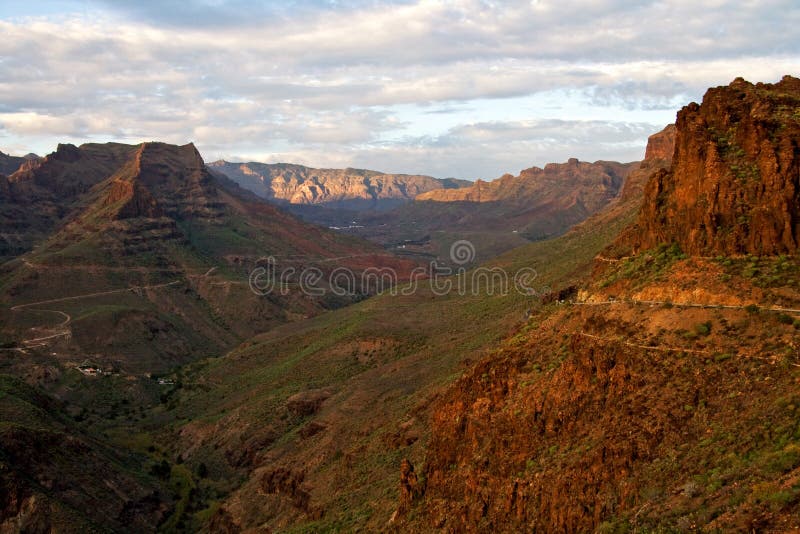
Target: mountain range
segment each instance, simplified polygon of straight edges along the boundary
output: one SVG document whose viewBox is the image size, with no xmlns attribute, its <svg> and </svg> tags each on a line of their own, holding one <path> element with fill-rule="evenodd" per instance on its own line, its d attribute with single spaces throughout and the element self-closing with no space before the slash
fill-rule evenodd
<svg viewBox="0 0 800 534">
<path fill-rule="evenodd" d="M 300 205 L 312 205 L 360 211 L 378 211 L 385 210 L 414 199 L 421 193 L 441 189 L 452 189 L 466 186 L 471 182 L 454 179 L 439 179 L 421 175 L 389 174 L 363 169 L 317 169 L 295 164 L 268 164 L 255 162 L 234 163 L 221 160 L 209 164 L 210 169 L 222 173 L 262 198 L 285 204 Z"/>
<path fill-rule="evenodd" d="M 29 161 L 2 181 L 0 212 L 5 260 L 0 266 L 0 401 L 0 531 L 231 532 L 787 532 L 800 529 L 800 356 L 799 166 L 800 80 L 787 76 L 773 85 L 734 80 L 679 110 L 674 124 L 651 136 L 639 163 L 566 161 L 484 182 L 431 189 L 386 211 L 368 210 L 302 204 L 315 217 L 359 216 L 357 227 L 333 232 L 282 211 L 290 203 L 260 198 L 202 159 L 193 145 L 61 145 L 52 155 Z M 402 274 L 401 291 L 307 294 L 293 279 L 288 292 L 256 296 L 247 285 L 248 274 L 272 255 L 281 267 L 314 267 L 324 274 L 390 266 Z M 447 256 L 445 244 L 470 235 L 490 252 L 460 273 L 435 280 L 452 284 L 449 292 L 431 284 L 432 270 L 414 286 L 409 280 L 415 257 Z M 369 242 L 353 234 L 384 226 Z"/>
</svg>

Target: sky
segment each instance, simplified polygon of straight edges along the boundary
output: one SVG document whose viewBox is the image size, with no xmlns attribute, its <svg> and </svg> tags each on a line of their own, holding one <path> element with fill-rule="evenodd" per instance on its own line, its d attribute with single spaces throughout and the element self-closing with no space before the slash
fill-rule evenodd
<svg viewBox="0 0 800 534">
<path fill-rule="evenodd" d="M 647 137 L 674 121 L 677 110 L 692 101 L 700 101 L 706 88 L 729 83 L 739 75 L 751 81 L 775 82 L 785 74 L 800 75 L 800 5 L 794 0 L 632 2 L 621 0 L 495 2 L 486 0 L 410 1 L 348 0 L 259 2 L 247 0 L 1 0 L 0 5 L 0 151 L 15 154 L 52 152 L 58 143 L 163 141 L 180 144 L 194 142 L 206 160 L 290 162 L 317 167 L 349 167 L 482 180 L 565 159 L 630 161 L 642 159 Z"/>
</svg>

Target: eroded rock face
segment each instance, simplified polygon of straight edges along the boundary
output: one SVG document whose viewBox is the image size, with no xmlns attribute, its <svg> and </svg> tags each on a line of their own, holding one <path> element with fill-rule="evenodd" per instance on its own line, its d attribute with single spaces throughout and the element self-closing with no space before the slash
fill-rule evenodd
<svg viewBox="0 0 800 534">
<path fill-rule="evenodd" d="M 651 135 L 648 139 L 645 155 L 645 160 L 661 159 L 666 160 L 671 160 L 673 156 L 675 146 L 676 128 L 674 124 L 670 124 L 661 131 L 655 134 Z"/>
<path fill-rule="evenodd" d="M 405 514 L 411 507 L 413 501 L 419 497 L 422 489 L 412 463 L 408 459 L 404 459 L 401 463 L 400 484 L 400 490 L 398 514 Z"/>
<path fill-rule="evenodd" d="M 353 209 L 378 209 L 395 206 L 399 203 L 413 200 L 418 195 L 431 190 L 457 188 L 471 183 L 463 180 L 438 179 L 422 175 L 388 174 L 362 169 L 316 169 L 294 164 L 234 163 L 218 161 L 209 164 L 209 168 L 222 173 L 263 198 L 291 204 L 323 205 Z"/>
<path fill-rule="evenodd" d="M 149 191 L 138 183 L 133 181 L 124 181 L 120 180 L 113 183 L 110 188 L 106 202 L 109 204 L 120 204 L 116 214 L 116 219 L 124 219 L 141 217 L 154 218 L 164 215 L 158 204 Z"/>
<path fill-rule="evenodd" d="M 635 249 L 646 249 L 665 242 L 677 242 L 683 251 L 694 255 L 741 254 L 771 255 L 797 252 L 800 236 L 800 79 L 786 76 L 776 84 L 752 84 L 739 77 L 728 86 L 709 89 L 700 105 L 692 103 L 678 112 L 674 158 L 671 168 L 654 175 L 645 187 L 645 198 L 633 243 Z M 653 153 L 662 150 L 654 145 Z"/>
</svg>

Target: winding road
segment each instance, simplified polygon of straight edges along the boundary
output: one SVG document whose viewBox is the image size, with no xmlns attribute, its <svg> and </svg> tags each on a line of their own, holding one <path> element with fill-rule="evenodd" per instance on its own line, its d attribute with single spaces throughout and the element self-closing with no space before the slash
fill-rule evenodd
<svg viewBox="0 0 800 534">
<path fill-rule="evenodd" d="M 127 288 L 97 292 L 90 293 L 74 296 L 51 299 L 16 305 L 9 309 L 13 312 L 25 311 L 38 312 L 44 312 L 57 314 L 64 318 L 63 322 L 52 328 L 57 329 L 54 333 L 47 335 L 23 340 L 22 343 L 28 348 L 32 348 L 46 346 L 48 340 L 61 337 L 68 337 L 72 335 L 69 325 L 72 319 L 70 315 L 64 311 L 51 309 L 35 308 L 33 307 L 38 306 L 102 296 L 132 292 L 138 295 L 144 290 L 157 289 L 172 286 L 181 283 L 185 279 L 180 279 L 165 283 L 143 286 L 131 286 Z M 205 276 L 209 275 L 213 269 L 210 269 Z M 16 348 L 7 350 L 22 350 Z"/>
</svg>

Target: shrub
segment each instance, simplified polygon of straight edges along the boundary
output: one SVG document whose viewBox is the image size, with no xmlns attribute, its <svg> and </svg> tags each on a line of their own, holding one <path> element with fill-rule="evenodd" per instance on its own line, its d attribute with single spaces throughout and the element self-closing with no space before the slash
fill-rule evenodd
<svg viewBox="0 0 800 534">
<path fill-rule="evenodd" d="M 728 353 L 719 353 L 714 356 L 714 360 L 717 362 L 722 362 L 732 358 L 733 356 L 732 354 Z"/>
<path fill-rule="evenodd" d="M 694 327 L 694 332 L 699 336 L 706 336 L 710 334 L 711 330 L 711 326 L 712 324 L 710 320 L 705 322 L 696 324 Z"/>
</svg>

